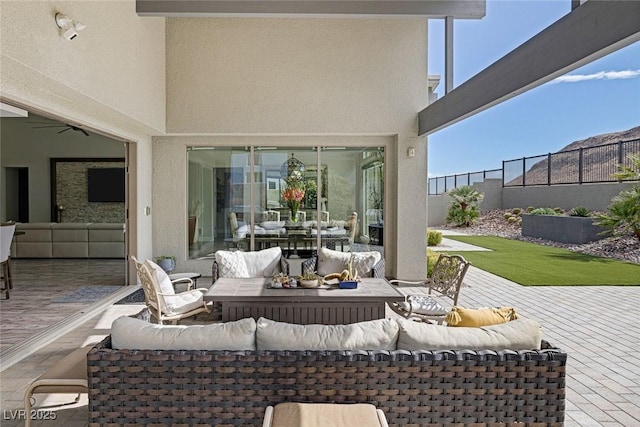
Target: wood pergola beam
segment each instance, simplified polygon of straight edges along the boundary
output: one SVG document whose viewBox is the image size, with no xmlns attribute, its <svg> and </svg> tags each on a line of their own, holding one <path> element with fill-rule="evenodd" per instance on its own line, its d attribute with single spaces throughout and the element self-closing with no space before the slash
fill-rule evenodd
<svg viewBox="0 0 640 427">
<path fill-rule="evenodd" d="M 603 1 L 591 0 L 584 3 L 544 30 L 435 102 L 419 112 L 419 134 L 423 135 L 432 133 L 536 87 L 632 43 L 640 39 L 640 1 Z"/>
</svg>

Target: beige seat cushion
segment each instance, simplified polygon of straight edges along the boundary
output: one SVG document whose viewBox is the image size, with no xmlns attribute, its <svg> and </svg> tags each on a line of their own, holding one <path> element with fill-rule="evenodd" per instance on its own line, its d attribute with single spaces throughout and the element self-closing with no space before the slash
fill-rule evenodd
<svg viewBox="0 0 640 427">
<path fill-rule="evenodd" d="M 291 403 L 282 403 L 275 406 L 273 413 L 272 427 L 372 427 L 380 427 L 381 425 L 375 407 L 371 404 L 333 404 Z"/>
<path fill-rule="evenodd" d="M 275 321 L 260 317 L 257 322 L 256 331 L 256 345 L 258 350 L 391 350 L 395 350 L 399 328 L 397 323 L 392 319 L 380 319 L 344 325 L 320 325 L 316 324 L 302 325 Z"/>
<path fill-rule="evenodd" d="M 506 323 L 496 325 L 480 327 L 452 327 L 422 323 L 401 318 L 397 320 L 400 326 L 397 348 L 403 350 L 492 350 L 496 351 L 503 350 L 539 350 L 541 346 L 541 329 L 539 323 L 530 319 L 522 318 Z"/>
<path fill-rule="evenodd" d="M 253 317 L 225 323 L 201 325 L 160 325 L 129 317 L 121 316 L 113 322 L 111 330 L 112 349 L 159 350 L 255 350 L 255 337 L 256 323 Z"/>
</svg>

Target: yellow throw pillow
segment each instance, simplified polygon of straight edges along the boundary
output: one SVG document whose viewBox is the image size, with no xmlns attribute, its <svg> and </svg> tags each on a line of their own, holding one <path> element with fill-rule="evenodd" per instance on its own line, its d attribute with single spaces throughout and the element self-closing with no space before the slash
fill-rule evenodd
<svg viewBox="0 0 640 427">
<path fill-rule="evenodd" d="M 447 326 L 466 327 L 477 327 L 488 326 L 507 322 L 519 318 L 514 308 L 510 307 L 485 308 L 477 309 L 472 309 L 454 306 L 446 317 Z"/>
</svg>

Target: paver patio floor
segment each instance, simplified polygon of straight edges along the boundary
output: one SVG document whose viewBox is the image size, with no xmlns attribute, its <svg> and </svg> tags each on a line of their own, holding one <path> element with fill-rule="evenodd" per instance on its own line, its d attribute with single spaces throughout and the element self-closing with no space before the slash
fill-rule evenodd
<svg viewBox="0 0 640 427">
<path fill-rule="evenodd" d="M 543 338 L 568 352 L 567 381 L 566 426 L 640 426 L 640 334 L 639 325 L 640 287 L 524 287 L 471 266 L 458 304 L 469 307 L 494 306 L 514 306 L 520 315 L 538 320 L 543 328 Z M 95 342 L 108 333 L 110 322 L 119 315 L 137 312 L 142 306 L 110 306 L 112 307 L 54 342 L 0 373 L 2 405 L 3 415 L 11 415 L 9 411 L 22 408 L 22 395 L 28 383 L 73 349 L 90 341 Z M 59 417 L 54 421 L 39 421 L 33 425 L 74 427 L 86 425 L 87 413 L 86 396 L 78 404 L 58 411 Z M 4 417 L 2 427 L 23 425 L 21 421 L 12 421 Z M 419 288 L 403 287 L 402 291 L 408 293 L 421 292 Z"/>
</svg>

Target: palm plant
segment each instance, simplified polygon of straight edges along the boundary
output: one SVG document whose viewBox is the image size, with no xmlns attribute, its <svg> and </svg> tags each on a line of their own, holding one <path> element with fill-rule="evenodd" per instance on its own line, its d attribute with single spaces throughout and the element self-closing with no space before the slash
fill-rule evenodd
<svg viewBox="0 0 640 427">
<path fill-rule="evenodd" d="M 456 188 L 449 192 L 449 196 L 452 198 L 447 217 L 447 223 L 453 223 L 458 226 L 463 227 L 467 227 L 473 224 L 480 215 L 479 204 L 485 196 L 470 186 L 462 186 Z"/>
<path fill-rule="evenodd" d="M 636 185 L 630 189 L 623 191 L 613 198 L 612 202 L 608 208 L 608 214 L 603 214 L 598 216 L 597 224 L 610 230 L 617 235 L 633 234 L 640 241 L 640 186 Z M 620 171 L 613 176 L 619 179 L 640 179 L 640 156 L 631 156 L 632 167 L 620 166 Z"/>
</svg>

